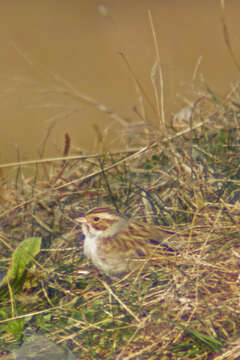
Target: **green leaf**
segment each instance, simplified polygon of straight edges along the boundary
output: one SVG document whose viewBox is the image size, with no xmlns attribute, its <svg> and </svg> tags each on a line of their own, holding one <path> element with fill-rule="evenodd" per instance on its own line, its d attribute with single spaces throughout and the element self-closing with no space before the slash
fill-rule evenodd
<svg viewBox="0 0 240 360">
<path fill-rule="evenodd" d="M 41 238 L 39 237 L 32 237 L 24 240 L 20 243 L 14 251 L 12 255 L 11 265 L 10 266 L 7 273 L 6 277 L 2 282 L 6 283 L 6 279 L 7 277 L 8 281 L 15 281 L 18 283 L 22 278 L 29 264 L 31 264 L 35 256 L 40 252 L 41 246 Z"/>
<path fill-rule="evenodd" d="M 23 333 L 24 325 L 26 323 L 26 319 L 17 319 L 19 320 L 14 320 L 8 323 L 6 327 L 6 332 L 12 334 L 13 337 L 17 340 L 19 340 L 21 337 Z"/>
</svg>

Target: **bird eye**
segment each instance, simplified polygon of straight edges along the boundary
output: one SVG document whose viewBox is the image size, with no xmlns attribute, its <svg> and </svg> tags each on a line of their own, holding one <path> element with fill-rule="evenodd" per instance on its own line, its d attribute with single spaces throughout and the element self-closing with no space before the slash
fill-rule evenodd
<svg viewBox="0 0 240 360">
<path fill-rule="evenodd" d="M 99 217 L 94 217 L 94 219 L 92 219 L 96 222 L 99 221 Z"/>
</svg>

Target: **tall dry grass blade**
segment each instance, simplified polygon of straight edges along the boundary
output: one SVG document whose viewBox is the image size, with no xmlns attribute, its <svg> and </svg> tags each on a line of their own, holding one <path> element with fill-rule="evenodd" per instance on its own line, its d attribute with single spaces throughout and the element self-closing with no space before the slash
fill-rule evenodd
<svg viewBox="0 0 240 360">
<path fill-rule="evenodd" d="M 225 14 L 225 2 L 224 0 L 220 0 L 221 8 L 221 18 L 222 28 L 224 40 L 230 55 L 232 59 L 234 64 L 238 70 L 239 72 L 240 70 L 240 65 L 234 52 L 232 46 L 229 34 L 228 26 L 227 26 Z"/>
<path fill-rule="evenodd" d="M 122 57 L 125 64 L 135 83 L 143 95 L 143 96 L 146 100 L 152 110 L 154 114 L 156 114 L 156 110 L 150 99 L 144 89 L 134 72 L 131 67 L 124 53 L 120 52 L 121 57 Z"/>
<path fill-rule="evenodd" d="M 164 90 L 164 85 L 163 72 L 160 59 L 159 45 L 158 44 L 156 32 L 154 25 L 154 24 L 151 11 L 149 9 L 148 13 L 152 32 L 153 36 L 154 43 L 157 61 L 157 64 L 159 76 L 160 96 L 160 100 L 158 95 L 157 88 L 154 92 L 157 105 L 159 118 L 162 125 L 165 125 L 166 121 L 165 117 Z"/>
</svg>

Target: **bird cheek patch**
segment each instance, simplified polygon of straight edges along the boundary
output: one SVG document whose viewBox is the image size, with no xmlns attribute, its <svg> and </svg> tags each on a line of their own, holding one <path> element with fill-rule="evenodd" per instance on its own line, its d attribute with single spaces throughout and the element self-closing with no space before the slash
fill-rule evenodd
<svg viewBox="0 0 240 360">
<path fill-rule="evenodd" d="M 94 227 L 97 231 L 105 231 L 108 227 L 108 225 L 103 223 L 97 223 L 99 224 L 94 224 L 93 228 Z"/>
<path fill-rule="evenodd" d="M 105 219 L 101 221 L 97 221 L 99 222 L 93 224 L 93 227 L 98 231 L 104 231 L 108 229 L 113 225 L 114 221 L 107 219 L 109 220 L 105 220 Z"/>
</svg>

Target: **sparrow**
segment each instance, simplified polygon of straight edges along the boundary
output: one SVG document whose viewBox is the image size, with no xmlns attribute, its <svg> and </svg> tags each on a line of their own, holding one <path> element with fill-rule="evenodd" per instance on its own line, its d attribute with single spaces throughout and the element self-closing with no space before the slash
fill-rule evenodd
<svg viewBox="0 0 240 360">
<path fill-rule="evenodd" d="M 179 235 L 174 232 L 160 226 L 146 222 L 142 222 L 130 220 L 113 209 L 104 207 L 102 208 L 95 208 L 90 210 L 83 216 L 76 219 L 81 225 L 84 236 L 84 243 L 83 250 L 86 257 L 90 259 L 94 266 L 107 275 L 111 277 L 118 277 L 132 271 L 142 269 L 149 264 L 155 264 L 162 265 L 169 262 L 169 258 L 177 253 L 168 245 L 173 239 L 175 242 Z"/>
</svg>

